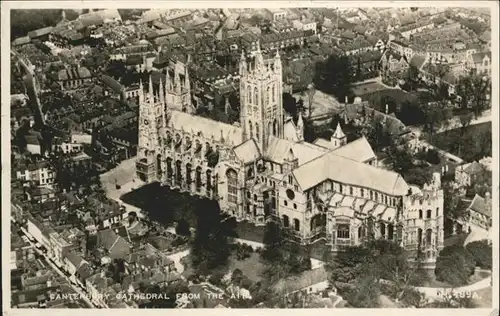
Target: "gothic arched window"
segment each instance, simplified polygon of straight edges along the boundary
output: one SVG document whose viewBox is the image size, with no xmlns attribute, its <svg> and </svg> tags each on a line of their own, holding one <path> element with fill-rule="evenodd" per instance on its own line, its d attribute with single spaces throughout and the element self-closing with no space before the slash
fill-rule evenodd
<svg viewBox="0 0 500 316">
<path fill-rule="evenodd" d="M 294 227 L 295 231 L 300 231 L 300 223 L 299 219 L 294 219 Z"/>
<path fill-rule="evenodd" d="M 255 86 L 254 91 L 254 104 L 258 104 L 258 90 Z"/>
<path fill-rule="evenodd" d="M 256 139 L 259 140 L 260 134 L 259 128 L 259 124 L 257 123 L 255 123 L 255 131 Z"/>
<path fill-rule="evenodd" d="M 287 215 L 283 215 L 283 223 L 284 227 L 289 227 L 289 217 Z"/>
<path fill-rule="evenodd" d="M 249 134 L 250 138 L 253 138 L 253 130 L 252 123 L 250 120 L 249 125 Z"/>
<path fill-rule="evenodd" d="M 252 103 L 252 93 L 251 93 L 252 91 L 250 86 L 249 85 L 247 89 L 248 97 L 248 102 L 251 103 Z"/>
<path fill-rule="evenodd" d="M 226 173 L 226 175 L 228 186 L 228 202 L 231 203 L 237 203 L 237 194 L 238 188 L 237 190 L 238 185 L 237 172 L 232 169 L 228 169 Z"/>
<path fill-rule="evenodd" d="M 276 92 L 275 85 L 273 85 L 272 88 L 272 102 L 275 102 L 276 100 Z"/>
<path fill-rule="evenodd" d="M 267 87 L 266 98 L 266 105 L 268 105 L 270 101 L 270 97 L 271 91 L 270 87 Z"/>
</svg>

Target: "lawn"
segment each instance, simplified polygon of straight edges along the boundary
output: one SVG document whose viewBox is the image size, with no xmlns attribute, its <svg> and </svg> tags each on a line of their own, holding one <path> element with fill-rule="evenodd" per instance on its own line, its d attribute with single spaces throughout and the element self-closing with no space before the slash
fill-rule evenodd
<svg viewBox="0 0 500 316">
<path fill-rule="evenodd" d="M 235 256 L 231 256 L 228 268 L 230 272 L 236 269 L 240 269 L 243 273 L 246 276 L 253 282 L 257 282 L 262 280 L 262 274 L 265 268 L 264 264 L 261 260 L 259 253 L 254 252 L 250 257 L 241 261 L 237 260 Z"/>
<path fill-rule="evenodd" d="M 119 198 L 126 203 L 138 207 L 148 214 L 150 220 L 161 224 L 168 225 L 175 221 L 182 219 L 186 220 L 192 228 L 196 226 L 196 219 L 195 210 L 193 203 L 198 198 L 187 193 L 182 193 L 178 191 L 169 189 L 168 187 L 163 187 L 158 183 L 153 183 L 141 187 L 135 190 L 125 194 Z"/>
<path fill-rule="evenodd" d="M 249 258 L 242 260 L 237 260 L 233 254 L 230 258 L 227 267 L 221 269 L 224 271 L 233 271 L 236 269 L 240 269 L 243 273 L 246 276 L 253 282 L 257 282 L 262 280 L 261 274 L 265 268 L 263 261 L 261 263 L 260 254 L 254 251 Z M 185 269 L 182 273 L 183 276 L 187 278 L 187 277 L 195 272 L 190 262 L 190 255 L 182 259 L 181 262 L 184 265 Z"/>
<path fill-rule="evenodd" d="M 385 112 L 385 104 L 384 100 L 392 100 L 396 105 L 400 105 L 406 102 L 415 102 L 418 98 L 416 95 L 408 93 L 402 90 L 398 89 L 385 89 L 369 93 L 364 94 L 360 97 L 362 97 L 363 101 L 369 101 L 370 105 L 378 111 Z"/>
<path fill-rule="evenodd" d="M 353 85 L 353 87 L 351 87 L 352 92 L 357 96 L 361 97 L 367 94 L 369 94 L 373 93 L 377 91 L 385 90 L 386 88 L 385 86 L 375 81 L 371 82 L 367 82 L 362 84 L 357 85 Z"/>
<path fill-rule="evenodd" d="M 262 243 L 264 238 L 265 226 L 256 226 L 252 223 L 245 221 L 241 221 L 243 222 L 237 222 L 236 231 L 238 235 L 239 238 L 251 241 L 258 242 Z"/>
</svg>

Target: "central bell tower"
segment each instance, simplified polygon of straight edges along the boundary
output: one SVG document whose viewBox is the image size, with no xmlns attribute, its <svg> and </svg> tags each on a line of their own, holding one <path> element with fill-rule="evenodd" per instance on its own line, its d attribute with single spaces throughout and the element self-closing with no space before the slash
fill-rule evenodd
<svg viewBox="0 0 500 316">
<path fill-rule="evenodd" d="M 284 119 L 282 103 L 282 66 L 279 51 L 272 59 L 264 60 L 260 47 L 255 53 L 254 62 L 249 62 L 242 51 L 239 68 L 240 76 L 240 102 L 241 106 L 240 121 L 242 127 L 245 140 L 254 139 L 262 152 L 266 150 L 271 135 L 276 137 L 283 138 L 283 132 Z"/>
</svg>

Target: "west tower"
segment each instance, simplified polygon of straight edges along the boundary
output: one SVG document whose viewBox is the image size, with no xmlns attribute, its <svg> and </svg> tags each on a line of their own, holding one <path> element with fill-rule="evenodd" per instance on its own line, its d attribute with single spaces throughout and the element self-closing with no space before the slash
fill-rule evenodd
<svg viewBox="0 0 500 316">
<path fill-rule="evenodd" d="M 160 180 L 162 163 L 161 148 L 161 140 L 162 128 L 166 125 L 165 108 L 163 97 L 163 87 L 161 81 L 158 95 L 154 94 L 152 80 L 150 76 L 149 81 L 149 89 L 145 95 L 142 83 L 140 83 L 139 100 L 139 117 L 138 128 L 139 132 L 136 171 L 140 179 L 146 182 L 151 182 L 156 180 Z"/>
</svg>

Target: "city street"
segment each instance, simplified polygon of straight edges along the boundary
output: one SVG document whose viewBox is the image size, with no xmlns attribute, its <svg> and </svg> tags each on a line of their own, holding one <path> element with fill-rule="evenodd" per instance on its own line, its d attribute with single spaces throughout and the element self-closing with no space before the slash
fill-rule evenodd
<svg viewBox="0 0 500 316">
<path fill-rule="evenodd" d="M 79 296 L 87 305 L 90 308 L 100 308 L 96 305 L 87 297 L 85 290 L 74 284 L 70 280 L 64 271 L 57 266 L 52 260 L 47 258 L 46 254 L 40 249 L 36 247 L 34 242 L 31 241 L 29 237 L 31 237 L 27 231 L 22 227 L 20 227 L 21 230 L 26 237 L 28 237 L 28 241 L 33 248 L 39 255 L 43 257 L 45 262 L 49 264 L 53 270 L 57 272 L 60 276 L 64 277 L 68 282 L 68 284 Z"/>
</svg>

